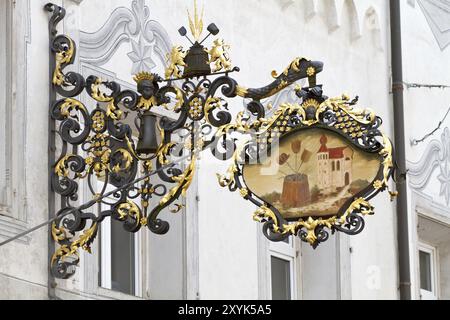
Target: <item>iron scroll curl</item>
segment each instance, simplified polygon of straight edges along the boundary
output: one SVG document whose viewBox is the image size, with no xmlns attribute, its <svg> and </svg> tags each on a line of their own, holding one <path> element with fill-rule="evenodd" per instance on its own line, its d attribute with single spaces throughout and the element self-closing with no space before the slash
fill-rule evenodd
<svg viewBox="0 0 450 320">
<path fill-rule="evenodd" d="M 217 176 L 220 185 L 240 195 L 258 207 L 252 218 L 264 224 L 263 233 L 271 241 L 281 241 L 294 234 L 314 247 L 329 238 L 329 233 L 338 231 L 353 235 L 361 232 L 364 227 L 364 215 L 373 214 L 373 208 L 368 201 L 378 193 L 388 188 L 393 169 L 393 153 L 391 141 L 379 129 L 382 122 L 372 111 L 355 109 L 357 99 L 351 100 L 346 96 L 331 99 L 323 95 L 322 86 L 316 84 L 317 74 L 323 71 L 323 63 L 299 57 L 293 60 L 282 73 L 271 72 L 274 79 L 263 88 L 248 88 L 240 85 L 231 75 L 240 69 L 232 65 L 227 51 L 228 47 L 223 40 L 216 39 L 208 51 L 199 39 L 186 53 L 179 45 L 171 50 L 164 80 L 160 75 L 145 71 L 135 74 L 136 90 L 123 90 L 117 82 L 105 80 L 93 75 L 86 78 L 76 72 L 66 72 L 66 68 L 76 60 L 76 44 L 69 36 L 57 34 L 57 27 L 65 15 L 65 9 L 50 3 L 44 8 L 52 14 L 49 23 L 50 50 L 53 60 L 50 72 L 51 88 L 60 96 L 51 103 L 49 115 L 57 130 L 51 133 L 51 138 L 60 142 L 62 147 L 50 169 L 51 191 L 62 198 L 62 206 L 52 227 L 52 238 L 59 245 L 51 260 L 52 271 L 56 278 L 66 279 L 73 275 L 79 262 L 79 249 L 90 251 L 102 222 L 108 217 L 121 222 L 127 232 L 137 232 L 145 227 L 155 234 L 162 235 L 170 231 L 170 226 L 161 213 L 167 209 L 176 214 L 184 208 L 179 199 L 186 195 L 195 175 L 199 153 L 210 149 L 215 157 L 224 161 L 230 160 L 231 164 L 226 174 Z M 296 132 L 317 128 L 329 131 L 339 135 L 358 150 L 379 156 L 380 168 L 372 184 L 347 201 L 336 214 L 327 217 L 309 216 L 298 219 L 286 219 L 275 205 L 250 189 L 243 176 L 245 166 L 250 162 L 259 162 L 272 151 L 274 139 L 281 141 Z M 272 114 L 263 101 L 302 79 L 307 79 L 309 86 L 296 88 L 298 100 L 296 104 L 283 103 L 275 107 Z M 79 200 L 79 185 L 85 181 L 91 198 L 80 210 L 74 210 L 74 203 Z M 234 98 L 245 98 L 246 108 L 233 117 L 227 101 Z M 146 125 L 153 126 L 158 139 L 141 140 Z M 173 120 L 165 117 L 155 121 L 157 108 L 164 108 L 176 116 Z M 198 36 L 202 35 L 203 23 L 191 23 L 192 33 Z M 119 189 L 106 198 L 108 184 Z M 78 97 L 84 91 L 90 99 L 83 104 Z M 215 36 L 219 31 L 212 23 L 207 30 Z M 156 172 L 162 183 L 151 177 Z M 179 163 L 178 159 L 189 159 L 184 164 Z M 139 180 L 139 174 L 147 178 Z"/>
</svg>

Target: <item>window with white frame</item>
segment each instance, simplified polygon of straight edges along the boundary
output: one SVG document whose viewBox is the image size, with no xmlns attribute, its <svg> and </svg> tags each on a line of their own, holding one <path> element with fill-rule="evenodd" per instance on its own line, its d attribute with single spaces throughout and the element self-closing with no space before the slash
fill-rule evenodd
<svg viewBox="0 0 450 320">
<path fill-rule="evenodd" d="M 99 286 L 103 288 L 129 295 L 138 297 L 142 297 L 142 280 L 141 265 L 140 261 L 141 233 L 131 233 L 125 230 L 123 222 L 115 220 L 108 216 L 100 227 L 100 269 Z M 99 207 L 99 212 L 109 210 L 110 206 L 103 203 Z M 105 199 L 105 203 L 114 203 L 118 200 L 112 197 Z M 106 192 L 112 191 L 115 187 L 108 184 Z M 98 181 L 98 187 L 100 191 L 103 187 L 103 181 Z M 139 178 L 139 169 L 138 174 L 137 178 Z"/>
<path fill-rule="evenodd" d="M 117 297 L 116 293 L 148 299 L 185 299 L 186 295 L 185 244 L 185 215 L 181 212 L 175 214 L 171 212 L 169 207 L 160 212 L 161 217 L 170 224 L 170 231 L 163 236 L 153 234 L 146 227 L 136 233 L 130 233 L 124 230 L 123 223 L 107 217 L 100 227 L 100 232 L 98 280 L 100 288 L 106 289 L 116 292 L 111 295 Z M 155 174 L 151 179 L 154 186 L 165 183 Z M 103 203 L 100 210 L 110 210 L 109 205 Z M 117 199 L 105 199 L 105 202 L 114 203 Z M 99 181 L 98 189 L 103 188 L 103 182 Z M 106 192 L 116 188 L 109 185 Z M 100 289 L 102 295 L 109 294 Z M 169 189 L 172 185 L 166 185 Z"/>
<path fill-rule="evenodd" d="M 437 266 L 438 268 L 437 257 L 437 248 L 421 243 L 419 246 L 419 266 L 420 288 L 421 300 L 434 300 L 438 299 L 438 284 L 437 277 L 438 273 Z"/>
<path fill-rule="evenodd" d="M 141 275 L 140 271 L 139 254 L 140 242 L 139 233 L 130 233 L 125 230 L 122 223 L 109 217 L 101 224 L 100 231 L 100 286 L 104 288 L 126 294 L 140 297 L 142 294 L 140 288 Z M 103 204 L 101 210 L 108 210 L 108 206 Z"/>
<path fill-rule="evenodd" d="M 297 300 L 297 290 L 298 268 L 299 264 L 297 260 L 297 243 L 295 238 L 291 237 L 281 242 L 271 242 L 269 247 L 270 263 L 270 274 L 271 278 L 270 285 L 270 293 L 273 300 Z"/>
</svg>

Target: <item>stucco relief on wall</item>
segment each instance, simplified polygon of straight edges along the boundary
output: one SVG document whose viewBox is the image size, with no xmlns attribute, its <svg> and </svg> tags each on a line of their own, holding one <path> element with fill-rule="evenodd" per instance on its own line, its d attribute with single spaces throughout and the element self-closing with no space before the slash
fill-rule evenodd
<svg viewBox="0 0 450 320">
<path fill-rule="evenodd" d="M 408 177 L 410 186 L 414 189 L 421 191 L 423 191 L 427 185 L 431 182 L 431 178 L 434 172 L 438 169 L 437 182 L 440 188 L 439 195 L 444 203 L 448 206 L 450 203 L 450 130 L 447 126 L 442 134 L 440 140 L 435 140 L 431 141 L 420 161 L 416 163 L 408 163 Z"/>
<path fill-rule="evenodd" d="M 416 0 L 419 6 L 423 12 L 441 50 L 446 49 L 450 44 L 450 0 Z M 414 1 L 409 1 L 410 4 L 414 5 Z"/>
<path fill-rule="evenodd" d="M 129 74 L 136 74 L 143 71 L 152 72 L 157 65 L 156 59 L 159 59 L 162 65 L 166 65 L 167 55 L 172 46 L 168 34 L 160 23 L 150 19 L 150 8 L 145 4 L 145 0 L 134 0 L 131 5 L 131 10 L 124 7 L 120 7 L 114 10 L 104 25 L 94 33 L 80 31 L 80 62 L 99 66 L 108 62 L 112 57 L 121 45 L 127 42 L 131 44 L 131 50 L 128 54 L 128 58 L 132 61 L 132 69 Z"/>
<path fill-rule="evenodd" d="M 363 34 L 365 29 L 370 32 L 376 33 L 375 41 L 380 50 L 383 49 L 384 45 L 380 37 L 381 35 L 381 28 L 379 15 L 380 9 L 379 5 L 376 1 L 368 4 L 367 2 L 350 0 L 303 0 L 303 2 L 305 17 L 308 20 L 320 13 L 322 13 L 328 26 L 329 32 L 333 32 L 342 26 L 343 22 L 346 21 L 351 27 L 349 34 L 352 40 L 360 38 Z M 282 0 L 278 0 L 283 9 L 292 7 L 295 2 L 296 1 Z M 319 6 L 323 6 L 322 10 Z"/>
</svg>

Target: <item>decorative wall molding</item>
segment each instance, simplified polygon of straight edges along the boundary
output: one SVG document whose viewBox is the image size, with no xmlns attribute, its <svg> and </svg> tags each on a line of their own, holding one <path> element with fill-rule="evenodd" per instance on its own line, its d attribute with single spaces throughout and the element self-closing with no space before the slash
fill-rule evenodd
<svg viewBox="0 0 450 320">
<path fill-rule="evenodd" d="M 381 28 L 379 16 L 379 9 L 374 6 L 367 6 L 367 4 L 352 0 L 324 0 L 320 2 L 317 0 L 303 0 L 304 11 L 306 20 L 309 20 L 318 14 L 322 11 L 323 17 L 327 24 L 328 30 L 330 33 L 340 28 L 344 22 L 343 16 L 347 10 L 350 20 L 347 20 L 351 28 L 350 35 L 351 40 L 356 40 L 362 37 L 364 28 L 365 26 L 369 32 L 376 32 L 376 36 L 374 40 L 376 42 L 376 46 L 380 49 L 384 48 L 381 37 Z"/>
<path fill-rule="evenodd" d="M 2 138 L 0 141 L 0 214 L 3 213 L 8 214 L 10 211 L 10 191 L 11 187 L 10 172 L 10 163 L 11 135 L 9 132 L 8 123 L 11 119 L 10 108 L 6 108 L 10 103 L 11 96 L 10 80 L 12 72 L 10 68 L 11 64 L 12 54 L 10 48 L 11 35 L 10 26 L 11 28 L 12 2 L 10 0 L 0 2 L 0 68 L 6 70 L 0 76 L 0 112 L 2 116 L 0 119 L 0 135 Z"/>
<path fill-rule="evenodd" d="M 419 191 L 413 191 L 413 196 L 414 200 L 413 202 L 414 206 L 413 207 L 418 214 L 429 219 L 439 222 L 444 223 L 450 223 L 450 209 L 448 206 L 438 203 L 431 197 Z"/>
<path fill-rule="evenodd" d="M 0 237 L 10 238 L 26 230 L 28 218 L 27 213 L 26 170 L 26 148 L 27 144 L 26 135 L 27 111 L 28 105 L 27 101 L 28 91 L 28 46 L 31 42 L 31 23 L 30 0 L 23 1 L 15 2 L 12 16 L 14 29 L 12 33 L 16 37 L 13 39 L 15 52 L 11 53 L 11 66 L 12 80 L 8 90 L 8 103 L 11 107 L 10 112 L 7 112 L 6 139 L 10 144 L 9 152 L 7 152 L 7 165 L 8 197 L 6 206 L 0 207 Z M 26 237 L 16 242 L 29 244 L 30 238 L 31 237 Z"/>
<path fill-rule="evenodd" d="M 430 181 L 430 179 L 435 170 L 439 170 L 439 174 L 437 178 L 440 184 L 440 196 L 444 199 L 447 206 L 450 204 L 450 130 L 447 126 L 441 136 L 441 140 L 435 140 L 431 141 L 419 162 L 415 163 L 409 162 L 407 163 L 408 171 L 409 185 L 416 190 L 422 190 L 427 186 Z"/>
<path fill-rule="evenodd" d="M 13 237 L 28 230 L 28 226 L 27 223 L 7 216 L 0 215 L 0 237 L 9 238 Z M 18 243 L 29 244 L 31 240 L 31 236 L 28 235 L 15 241 Z"/>
<path fill-rule="evenodd" d="M 305 15 L 305 19 L 307 20 L 313 17 L 318 12 L 317 8 L 317 4 L 318 0 L 303 0 L 305 9 L 304 11 Z"/>
<path fill-rule="evenodd" d="M 133 61 L 133 70 L 130 70 L 130 74 L 134 74 L 140 71 L 146 71 L 151 72 L 156 65 L 153 59 L 154 54 L 159 58 L 162 64 L 166 65 L 167 54 L 170 52 L 172 45 L 168 34 L 160 23 L 150 19 L 150 9 L 145 4 L 145 0 L 134 0 L 131 5 L 131 10 L 124 7 L 120 7 L 114 10 L 104 25 L 94 33 L 80 31 L 80 62 L 92 64 L 100 66 L 108 62 L 120 46 L 125 43 L 131 43 L 131 51 L 128 56 Z"/>
<path fill-rule="evenodd" d="M 439 46 L 442 51 L 447 48 L 450 44 L 450 0 L 416 0 L 419 6 L 423 12 L 434 36 Z"/>
<path fill-rule="evenodd" d="M 378 13 L 374 7 L 369 7 L 366 11 L 364 20 L 368 29 L 372 33 L 374 37 L 374 41 L 380 51 L 384 51 L 384 46 L 382 41 L 381 26 Z"/>
<path fill-rule="evenodd" d="M 341 26 L 341 15 L 337 13 L 341 11 L 342 11 L 344 2 L 342 1 L 344 0 L 335 1 L 337 0 L 325 0 L 326 14 L 326 19 L 328 24 L 328 28 L 329 32 L 331 32 L 337 29 Z"/>
<path fill-rule="evenodd" d="M 263 235 L 261 226 L 256 227 L 257 246 L 257 250 L 258 272 L 258 300 L 267 300 L 271 298 L 271 294 L 268 288 L 268 281 L 271 281 L 271 277 L 270 270 L 269 242 L 267 238 Z"/>
</svg>

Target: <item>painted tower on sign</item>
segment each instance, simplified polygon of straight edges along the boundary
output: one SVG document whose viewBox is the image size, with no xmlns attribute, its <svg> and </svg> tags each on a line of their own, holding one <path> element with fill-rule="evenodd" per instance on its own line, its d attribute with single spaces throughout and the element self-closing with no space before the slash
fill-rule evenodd
<svg viewBox="0 0 450 320">
<path fill-rule="evenodd" d="M 337 188 L 343 188 L 350 185 L 352 181 L 352 168 L 353 150 L 348 147 L 327 148 L 328 138 L 323 134 L 320 141 L 321 146 L 317 153 L 318 167 L 317 165 L 318 175 L 318 187 L 326 193 L 335 192 Z"/>
</svg>

